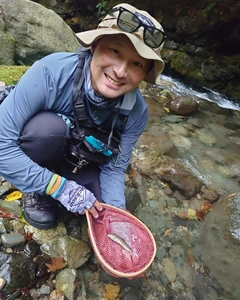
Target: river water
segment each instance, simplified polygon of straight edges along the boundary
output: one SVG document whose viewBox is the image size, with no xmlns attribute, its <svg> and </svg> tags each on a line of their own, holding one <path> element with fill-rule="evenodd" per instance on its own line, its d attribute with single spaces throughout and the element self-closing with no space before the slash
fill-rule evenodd
<svg viewBox="0 0 240 300">
<path fill-rule="evenodd" d="M 208 102 L 209 105 L 204 104 L 205 108 L 202 109 L 202 115 L 196 114 L 189 117 L 189 119 L 200 118 L 203 126 L 201 130 L 202 137 L 199 135 L 190 137 L 191 143 L 189 147 L 182 147 L 178 144 L 179 155 L 178 159 L 190 168 L 194 174 L 206 184 L 215 186 L 221 190 L 225 189 L 229 193 L 235 192 L 239 187 L 236 177 L 240 176 L 240 164 L 239 166 L 240 157 L 238 149 L 240 144 L 239 133 L 238 129 L 240 122 L 240 107 L 238 103 L 234 103 L 219 93 L 201 87 L 201 91 L 195 89 L 187 86 L 179 81 L 168 76 L 162 75 L 161 78 L 160 88 L 167 88 L 170 93 L 176 97 L 191 97 L 198 102 Z M 215 109 L 216 105 L 222 109 Z"/>
<path fill-rule="evenodd" d="M 166 75 L 161 75 L 161 81 L 171 83 L 173 84 L 168 88 L 174 93 L 180 96 L 189 95 L 196 98 L 197 99 L 203 99 L 210 102 L 217 104 L 219 106 L 227 109 L 240 110 L 240 105 L 231 101 L 223 95 L 217 92 L 211 90 L 207 88 L 201 87 L 195 88 L 195 89 L 188 86 L 178 80 Z M 162 85 L 160 82 L 159 86 L 161 87 Z"/>
<path fill-rule="evenodd" d="M 225 199 L 231 195 L 239 191 L 240 173 L 240 153 L 239 149 L 240 141 L 240 107 L 238 103 L 234 103 L 222 95 L 208 89 L 196 89 L 185 85 L 179 81 L 167 76 L 162 75 L 158 85 L 149 89 L 144 93 L 150 110 L 149 122 L 145 132 L 150 135 L 161 136 L 162 133 L 167 134 L 178 150 L 174 158 L 182 163 L 202 182 L 220 194 L 220 200 L 214 203 L 213 208 L 202 224 L 178 222 L 172 218 L 173 212 L 169 213 L 169 208 L 164 207 L 153 225 L 150 220 L 155 213 L 154 209 L 148 219 L 140 212 L 139 217 L 144 219 L 153 232 L 159 232 L 160 244 L 165 245 L 167 239 L 162 237 L 163 232 L 161 225 L 172 232 L 172 237 L 168 239 L 170 250 L 162 255 L 164 257 L 160 261 L 161 269 L 166 275 L 169 270 L 165 270 L 165 264 L 169 263 L 174 271 L 177 275 L 170 285 L 174 295 L 170 296 L 171 292 L 164 291 L 165 296 L 157 296 L 151 299 L 197 299 L 201 300 L 234 299 L 240 299 L 240 291 L 238 285 L 240 277 L 238 260 L 239 246 L 229 238 L 228 217 L 227 208 Z M 162 89 L 169 91 L 173 98 L 191 97 L 199 103 L 199 109 L 190 116 L 184 117 L 163 112 L 164 104 L 169 100 L 160 98 Z M 204 269 L 209 269 L 203 277 L 199 276 L 199 269 L 195 274 L 186 262 L 190 257 L 185 253 L 194 253 L 196 263 Z M 187 233 L 185 237 L 175 238 L 183 228 Z M 233 221 L 240 225 L 238 214 Z M 163 141 L 159 140 L 159 149 L 163 149 L 162 145 Z M 161 201 L 161 197 L 158 197 L 158 210 Z M 188 201 L 183 206 L 191 207 Z M 181 290 L 175 287 L 183 284 Z M 153 99 L 158 100 L 153 103 Z M 172 200 L 168 199 L 167 203 Z"/>
</svg>

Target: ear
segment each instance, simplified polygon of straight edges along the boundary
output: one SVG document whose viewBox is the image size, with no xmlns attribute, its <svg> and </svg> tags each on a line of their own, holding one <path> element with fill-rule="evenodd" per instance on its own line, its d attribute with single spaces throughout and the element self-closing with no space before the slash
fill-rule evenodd
<svg viewBox="0 0 240 300">
<path fill-rule="evenodd" d="M 92 53 L 93 54 L 96 48 L 97 44 L 97 43 L 95 40 L 90 46 L 90 50 Z"/>
</svg>

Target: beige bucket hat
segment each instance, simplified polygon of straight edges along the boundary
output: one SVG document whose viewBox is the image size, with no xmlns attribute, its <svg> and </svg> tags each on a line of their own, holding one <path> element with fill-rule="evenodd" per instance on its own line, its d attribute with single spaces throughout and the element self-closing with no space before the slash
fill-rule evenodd
<svg viewBox="0 0 240 300">
<path fill-rule="evenodd" d="M 98 26 L 97 29 L 87 31 L 78 33 L 76 35 L 81 45 L 85 47 L 89 47 L 93 42 L 105 35 L 122 34 L 126 35 L 130 40 L 134 46 L 139 55 L 144 58 L 148 59 L 152 59 L 154 62 L 153 68 L 148 72 L 144 79 L 144 81 L 155 84 L 156 83 L 160 73 L 164 70 L 164 62 L 160 56 L 160 52 L 163 46 L 163 44 L 160 45 L 160 47 L 154 49 L 148 46 L 144 43 L 143 36 L 143 29 L 142 25 L 137 31 L 131 33 L 125 32 L 119 28 L 117 24 L 117 20 L 119 13 L 118 11 L 112 13 L 107 15 Z M 127 3 L 123 3 L 115 6 L 113 8 L 120 7 L 125 8 L 133 13 L 137 13 L 142 15 L 147 18 L 153 23 L 155 27 L 163 31 L 162 25 L 147 12 L 143 10 L 139 10 Z"/>
</svg>

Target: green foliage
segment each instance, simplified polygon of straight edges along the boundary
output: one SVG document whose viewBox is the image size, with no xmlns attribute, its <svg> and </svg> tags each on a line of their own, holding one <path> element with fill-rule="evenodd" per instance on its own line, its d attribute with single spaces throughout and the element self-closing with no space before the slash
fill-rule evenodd
<svg viewBox="0 0 240 300">
<path fill-rule="evenodd" d="M 4 82 L 5 82 L 6 85 L 10 85 L 18 83 L 17 82 L 20 78 L 27 70 L 30 67 L 28 66 L 10 66 L 0 65 L 0 80 Z"/>
<path fill-rule="evenodd" d="M 209 12 L 209 11 L 213 10 L 217 3 L 217 1 L 215 2 L 210 3 L 206 6 L 205 11 Z"/>
<path fill-rule="evenodd" d="M 98 19 L 101 21 L 106 15 L 109 9 L 110 9 L 114 6 L 115 6 L 117 2 L 115 1 L 116 2 L 102 0 L 101 2 L 100 0 L 96 6 L 97 10 L 98 8 Z"/>
<path fill-rule="evenodd" d="M 101 21 L 103 19 L 106 14 L 108 9 L 107 6 L 108 1 L 104 1 L 104 0 L 100 2 L 96 5 L 96 7 L 98 10 L 98 17 Z"/>
</svg>

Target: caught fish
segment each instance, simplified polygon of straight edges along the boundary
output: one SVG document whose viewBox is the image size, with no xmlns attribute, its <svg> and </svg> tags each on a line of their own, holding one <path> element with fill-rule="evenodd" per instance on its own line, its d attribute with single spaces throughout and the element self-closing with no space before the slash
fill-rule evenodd
<svg viewBox="0 0 240 300">
<path fill-rule="evenodd" d="M 119 244 L 123 248 L 127 251 L 131 253 L 132 253 L 132 249 L 131 248 L 126 242 L 124 239 L 115 234 L 108 234 L 108 237 L 113 241 Z"/>
</svg>

